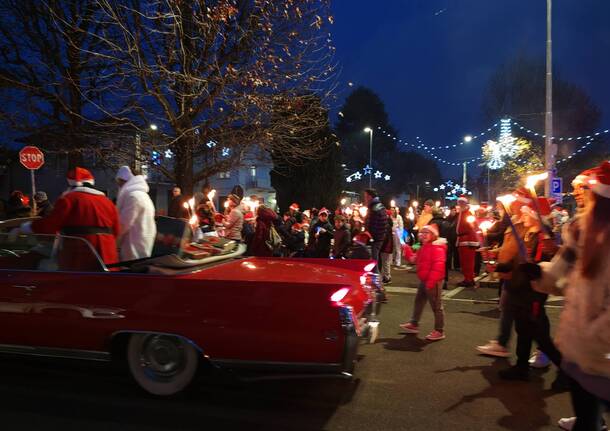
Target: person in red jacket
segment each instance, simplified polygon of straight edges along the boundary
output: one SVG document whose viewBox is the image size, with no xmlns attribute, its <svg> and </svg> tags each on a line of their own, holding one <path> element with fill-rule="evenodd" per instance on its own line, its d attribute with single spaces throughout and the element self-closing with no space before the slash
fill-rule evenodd
<svg viewBox="0 0 610 431">
<path fill-rule="evenodd" d="M 458 205 L 459 211 L 456 224 L 457 242 L 460 264 L 464 280 L 457 284 L 458 287 L 472 287 L 475 285 L 474 278 L 475 256 L 476 250 L 479 246 L 479 242 L 474 224 L 476 220 L 470 209 L 467 197 L 461 195 L 458 199 Z"/>
<path fill-rule="evenodd" d="M 118 254 L 116 240 L 120 228 L 118 212 L 114 204 L 100 191 L 93 188 L 94 182 L 94 176 L 86 169 L 77 167 L 68 172 L 67 179 L 70 187 L 56 202 L 52 212 L 46 217 L 22 225 L 21 232 L 54 235 L 58 233 L 67 236 L 80 237 L 88 241 L 106 264 L 118 262 Z M 65 241 L 58 258 L 60 269 L 67 270 L 89 270 L 97 268 L 96 262 L 92 261 L 93 253 L 87 251 L 88 246 L 83 242 L 77 240 Z"/>
<path fill-rule="evenodd" d="M 424 338 L 431 341 L 441 340 L 445 338 L 444 327 L 444 312 L 441 299 L 442 285 L 445 275 L 445 270 L 447 243 L 444 238 L 439 238 L 439 232 L 436 225 L 427 225 L 420 229 L 420 239 L 422 246 L 415 255 L 408 247 L 406 255 L 407 259 L 417 265 L 417 275 L 420 281 L 415 301 L 411 321 L 399 325 L 405 332 L 415 334 L 419 332 L 419 322 L 426 300 L 430 303 L 434 316 L 434 330 Z"/>
</svg>

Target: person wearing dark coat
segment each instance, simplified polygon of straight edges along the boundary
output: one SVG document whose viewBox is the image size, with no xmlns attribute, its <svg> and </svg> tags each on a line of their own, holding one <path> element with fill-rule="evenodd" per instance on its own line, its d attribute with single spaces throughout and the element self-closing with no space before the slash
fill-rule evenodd
<svg viewBox="0 0 610 431">
<path fill-rule="evenodd" d="M 364 202 L 368 209 L 365 221 L 365 228 L 370 234 L 373 240 L 371 248 L 372 254 L 372 259 L 378 263 L 383 242 L 387 234 L 388 217 L 385 206 L 381 203 L 376 191 L 373 189 L 366 189 L 364 192 Z M 380 272 L 377 264 L 373 272 L 378 273 Z"/>
<path fill-rule="evenodd" d="M 270 257 L 274 254 L 267 244 L 270 236 L 270 231 L 278 217 L 276 213 L 271 208 L 261 205 L 257 209 L 257 215 L 255 233 L 249 245 L 248 252 L 249 255 L 254 256 Z"/>
<path fill-rule="evenodd" d="M 386 234 L 384 239 L 382 245 L 380 252 L 380 256 L 382 271 L 382 280 L 384 284 L 391 284 L 391 265 L 393 249 L 394 247 L 392 227 L 393 226 L 391 222 L 388 222 L 386 228 Z M 390 212 L 388 209 L 388 217 L 390 216 Z"/>
<path fill-rule="evenodd" d="M 351 243 L 351 235 L 350 231 L 346 225 L 344 217 L 340 215 L 336 215 L 334 223 L 335 225 L 334 240 L 332 253 L 332 257 L 336 259 L 345 258 L 349 247 Z"/>
<path fill-rule="evenodd" d="M 168 211 L 168 217 L 180 218 L 188 220 L 189 218 L 189 210 L 186 208 L 184 208 L 184 203 L 187 201 L 181 193 L 181 189 L 178 187 L 174 187 L 172 191 L 173 195 Z"/>
<path fill-rule="evenodd" d="M 333 239 L 334 231 L 333 227 L 328 220 L 329 212 L 327 209 L 323 208 L 318 212 L 318 221 L 313 226 L 311 230 L 314 234 L 313 257 L 320 258 L 327 258 L 330 256 L 331 244 L 331 240 Z"/>
<path fill-rule="evenodd" d="M 446 217 L 447 224 L 450 230 L 446 238 L 448 243 L 448 251 L 446 264 L 449 269 L 459 270 L 460 268 L 459 256 L 457 248 L 457 233 L 456 228 L 458 215 L 455 205 L 450 208 L 450 214 Z"/>
<path fill-rule="evenodd" d="M 24 205 L 24 194 L 20 191 L 17 190 L 12 192 L 7 203 L 6 208 L 6 215 L 7 219 L 23 218 L 30 217 L 31 213 L 31 207 Z"/>
<path fill-rule="evenodd" d="M 53 210 L 53 206 L 49 200 L 46 193 L 42 191 L 38 191 L 34 196 L 34 199 L 36 203 L 37 215 L 41 217 L 45 217 L 49 215 Z"/>
<path fill-rule="evenodd" d="M 285 243 L 290 257 L 304 257 L 305 243 L 305 233 L 301 224 L 299 223 L 294 223 L 291 227 L 291 233 L 288 237 Z"/>
</svg>

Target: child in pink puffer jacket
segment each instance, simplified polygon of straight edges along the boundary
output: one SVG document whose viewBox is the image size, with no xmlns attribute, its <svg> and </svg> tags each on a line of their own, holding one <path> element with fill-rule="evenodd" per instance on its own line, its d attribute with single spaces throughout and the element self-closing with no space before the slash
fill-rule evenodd
<svg viewBox="0 0 610 431">
<path fill-rule="evenodd" d="M 426 301 L 428 301 L 434 313 L 434 330 L 427 335 L 426 340 L 434 341 L 445 339 L 444 328 L 444 314 L 441 297 L 442 291 L 442 285 L 445 275 L 445 269 L 447 242 L 444 238 L 440 238 L 437 226 L 433 224 L 424 226 L 420 231 L 421 247 L 416 254 L 409 246 L 404 249 L 405 257 L 412 263 L 417 263 L 417 273 L 420 283 L 415 300 L 412 317 L 410 321 L 399 326 L 408 333 L 415 334 L 419 332 L 419 322 Z"/>
</svg>

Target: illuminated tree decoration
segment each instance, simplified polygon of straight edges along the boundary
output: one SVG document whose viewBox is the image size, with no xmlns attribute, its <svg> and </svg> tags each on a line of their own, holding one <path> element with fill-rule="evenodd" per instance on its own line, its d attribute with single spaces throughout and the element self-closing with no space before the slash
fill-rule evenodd
<svg viewBox="0 0 610 431">
<path fill-rule="evenodd" d="M 487 165 L 489 169 L 496 170 L 501 168 L 505 166 L 506 164 L 503 158 L 504 156 L 500 143 L 490 140 L 488 140 L 483 148 L 483 152 L 484 156 L 487 161 Z"/>
<path fill-rule="evenodd" d="M 513 157 L 517 151 L 516 139 L 512 135 L 512 127 L 510 118 L 500 119 L 500 135 L 498 140 L 501 154 L 506 157 Z"/>
</svg>

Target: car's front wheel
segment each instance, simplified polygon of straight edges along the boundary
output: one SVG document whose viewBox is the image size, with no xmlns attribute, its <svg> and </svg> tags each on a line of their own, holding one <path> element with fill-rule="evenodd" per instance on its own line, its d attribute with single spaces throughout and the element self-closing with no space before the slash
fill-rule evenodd
<svg viewBox="0 0 610 431">
<path fill-rule="evenodd" d="M 145 333 L 131 334 L 127 347 L 127 360 L 130 371 L 134 379 L 145 391 L 157 396 L 171 396 L 179 393 L 187 388 L 194 380 L 199 364 L 199 353 L 193 345 L 181 337 L 163 334 Z"/>
</svg>

